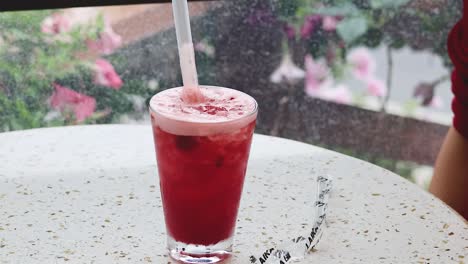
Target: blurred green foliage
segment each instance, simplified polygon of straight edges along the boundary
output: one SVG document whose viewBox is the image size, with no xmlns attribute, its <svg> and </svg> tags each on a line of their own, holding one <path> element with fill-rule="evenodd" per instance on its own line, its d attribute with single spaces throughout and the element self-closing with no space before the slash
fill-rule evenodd
<svg viewBox="0 0 468 264">
<path fill-rule="evenodd" d="M 336 30 L 333 34 L 319 29 L 306 40 L 309 46 L 311 54 L 315 57 L 321 57 L 326 56 L 329 47 L 339 47 L 343 51 L 338 53 L 345 57 L 346 51 L 356 46 L 364 46 L 373 48 L 383 44 L 389 45 L 396 50 L 405 47 L 409 47 L 415 50 L 427 50 L 440 56 L 446 65 L 451 66 L 446 50 L 446 38 L 449 30 L 461 16 L 462 6 L 462 1 L 436 0 L 346 0 L 299 0 L 295 1 L 285 0 L 276 0 L 274 10 L 279 18 L 299 31 L 307 18 L 313 15 L 332 16 L 339 20 Z"/>
<path fill-rule="evenodd" d="M 54 90 L 53 85 L 55 83 L 95 98 L 97 104 L 95 114 L 85 120 L 84 123 L 102 123 L 117 122 L 122 114 L 131 113 L 134 109 L 134 103 L 130 95 L 149 97 L 151 92 L 146 83 L 134 76 L 125 79 L 123 87 L 118 91 L 95 84 L 93 80 L 93 70 L 95 57 L 87 57 L 88 47 L 86 43 L 90 40 L 96 40 L 105 27 L 103 17 L 99 16 L 92 22 L 73 25 L 69 31 L 58 34 L 46 34 L 41 29 L 44 20 L 54 14 L 60 14 L 61 11 L 41 10 L 43 11 L 11 12 L 0 13 L 0 132 L 48 126 L 56 126 L 76 124 L 75 118 L 65 115 L 54 115 L 50 118 L 46 117 L 53 111 L 49 105 L 49 99 Z M 126 58 L 116 55 L 108 59 L 115 67 L 117 72 L 125 72 Z"/>
<path fill-rule="evenodd" d="M 64 125 L 73 124 L 72 120 L 60 116 L 52 119 L 45 118 L 51 110 L 48 101 L 53 91 L 53 82 L 57 83 L 93 97 L 97 98 L 97 114 L 84 122 L 95 123 L 117 122 L 121 116 L 134 113 L 135 104 L 132 97 L 136 96 L 147 99 L 157 91 L 147 85 L 150 80 L 126 74 L 127 57 L 114 54 L 109 59 L 124 81 L 122 89 L 117 91 L 94 84 L 90 67 L 93 62 L 79 55 L 87 52 L 86 39 L 97 39 L 104 26 L 104 21 L 102 15 L 91 23 L 79 25 L 63 35 L 64 39 L 55 39 L 41 31 L 41 25 L 48 16 L 61 11 L 42 10 L 26 12 L 0 12 L 0 131 L 6 131 L 55 125 Z M 316 57 L 325 57 L 333 54 L 335 59 L 329 61 L 334 78 L 340 78 L 344 71 L 344 59 L 349 49 L 356 46 L 376 47 L 385 43 L 395 49 L 407 46 L 417 50 L 428 50 L 442 57 L 446 65 L 450 64 L 445 48 L 445 37 L 449 29 L 461 14 L 461 3 L 450 3 L 446 0 L 395 0 L 273 0 L 271 3 L 275 18 L 295 28 L 297 36 L 295 41 L 302 41 L 307 48 L 307 52 Z M 301 39 L 300 34 L 301 28 L 309 16 L 335 16 L 339 21 L 335 31 L 326 32 L 319 26 L 308 39 Z M 210 68 L 217 56 L 210 56 L 202 52 L 196 52 L 201 84 L 213 79 L 213 72 Z"/>
</svg>

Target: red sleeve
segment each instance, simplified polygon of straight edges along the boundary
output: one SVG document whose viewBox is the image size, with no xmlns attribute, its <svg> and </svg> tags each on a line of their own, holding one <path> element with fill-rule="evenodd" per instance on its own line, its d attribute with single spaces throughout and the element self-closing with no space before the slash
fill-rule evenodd
<svg viewBox="0 0 468 264">
<path fill-rule="evenodd" d="M 468 43 L 468 0 L 464 0 L 464 10 L 463 19 L 458 22 L 451 31 L 448 38 L 448 53 L 454 65 L 454 69 L 452 75 L 452 90 L 455 96 L 451 106 L 454 113 L 454 117 L 453 124 L 456 130 L 468 140 L 468 49 L 467 51 Z"/>
<path fill-rule="evenodd" d="M 456 130 L 463 136 L 468 140 L 468 87 L 467 83 L 460 75 L 455 69 L 452 74 L 452 90 L 455 96 L 452 102 L 452 109 L 454 113 L 453 124 Z"/>
</svg>

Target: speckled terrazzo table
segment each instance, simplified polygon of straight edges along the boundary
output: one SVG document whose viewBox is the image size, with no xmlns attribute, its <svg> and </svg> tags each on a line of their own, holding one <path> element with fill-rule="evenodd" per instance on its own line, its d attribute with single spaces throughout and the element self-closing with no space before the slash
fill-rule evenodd
<svg viewBox="0 0 468 264">
<path fill-rule="evenodd" d="M 165 231 L 150 127 L 112 125 L 42 129 L 0 134 L 0 263 L 24 264 L 29 263 L 173 263 L 165 254 Z M 249 255 L 261 255 L 265 249 L 276 246 L 298 235 L 307 234 L 315 192 L 315 180 L 318 175 L 327 174 L 334 178 L 334 187 L 331 196 L 326 231 L 316 251 L 307 255 L 300 263 L 464 263 L 468 261 L 468 224 L 441 202 L 407 181 L 383 169 L 346 156 L 309 145 L 277 138 L 255 135 L 239 216 L 235 241 L 236 255 L 228 263 L 249 263 Z"/>
</svg>

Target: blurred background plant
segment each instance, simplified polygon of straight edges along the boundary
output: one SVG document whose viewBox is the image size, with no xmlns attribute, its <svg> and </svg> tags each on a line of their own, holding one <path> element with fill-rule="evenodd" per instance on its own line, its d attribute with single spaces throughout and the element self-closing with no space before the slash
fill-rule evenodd
<svg viewBox="0 0 468 264">
<path fill-rule="evenodd" d="M 271 80 L 276 83 L 302 77 L 298 67 L 289 59 L 294 56 L 300 66 L 300 58 L 304 58 L 305 91 L 307 95 L 330 101 L 358 106 L 375 110 L 385 111 L 390 98 L 393 70 L 397 63 L 392 58 L 392 51 L 407 47 L 417 51 L 428 51 L 441 57 L 446 67 L 450 69 L 450 62 L 445 48 L 448 31 L 460 15 L 462 9 L 461 1 L 452 2 L 444 0 L 356 0 L 352 1 L 340 0 L 300 0 L 296 1 L 276 0 L 270 15 L 262 4 L 257 5 L 260 12 L 253 12 L 251 20 L 278 19 L 283 26 L 284 36 L 288 43 L 282 63 L 272 75 Z M 409 116 L 416 105 L 438 108 L 442 103 L 441 98 L 436 96 L 434 91 L 438 85 L 448 80 L 448 70 L 446 75 L 435 76 L 433 82 L 422 82 L 414 88 L 414 98 L 409 98 L 405 106 Z M 387 75 L 385 79 L 377 77 L 375 73 L 377 64 L 370 50 L 385 45 L 387 60 Z M 359 91 L 349 89 L 350 79 L 354 87 L 362 87 Z"/>
<path fill-rule="evenodd" d="M 399 62 L 392 59 L 392 51 L 407 47 L 419 51 L 424 50 L 439 55 L 449 70 L 450 64 L 445 48 L 445 37 L 461 11 L 461 1 L 450 2 L 446 0 L 311 0 L 274 0 L 270 1 L 251 1 L 246 19 L 253 27 L 280 25 L 284 38 L 283 58 L 276 70 L 271 73 L 270 80 L 274 83 L 296 83 L 303 80 L 305 95 L 317 98 L 385 112 L 392 90 L 392 72 Z M 47 126 L 87 123 L 102 123 L 126 121 L 140 119 L 144 104 L 164 80 L 127 74 L 126 68 L 128 57 L 116 51 L 123 42 L 103 15 L 71 15 L 62 11 L 34 11 L 30 12 L 4 12 L 0 14 L 0 131 L 6 131 Z M 435 76 L 433 81 L 420 83 L 414 87 L 413 98 L 409 98 L 402 106 L 405 115 L 411 115 L 419 106 L 437 108 L 445 104 L 435 91 L 440 84 L 448 80 L 448 71 L 443 76 Z M 200 80 L 208 82 L 213 80 L 213 68 L 209 66 L 216 60 L 216 49 L 211 40 L 215 35 L 209 34 L 196 43 Z M 376 70 L 379 66 L 370 49 L 383 46 L 386 50 L 387 77 L 376 76 Z"/>
<path fill-rule="evenodd" d="M 103 57 L 110 54 L 121 45 L 121 38 L 112 29 L 102 15 L 85 18 L 81 16 L 72 16 L 61 11 L 34 11 L 30 12 L 4 12 L 0 14 L 0 131 L 6 131 L 49 126 L 91 123 L 103 123 L 115 121 L 120 114 L 132 112 L 136 99 L 118 91 L 125 86 L 130 92 L 136 84 L 131 81 L 124 85 L 122 79 L 114 68 L 111 62 Z M 134 92 L 142 93 L 140 83 Z M 113 58 L 117 62 L 123 58 Z"/>
<path fill-rule="evenodd" d="M 246 20 L 256 27 L 266 27 L 270 24 L 281 25 L 284 39 L 282 60 L 275 70 L 271 71 L 270 82 L 282 85 L 288 85 L 297 89 L 297 83 L 304 83 L 304 95 L 341 104 L 345 104 L 380 112 L 420 118 L 434 122 L 441 121 L 432 114 L 450 103 L 439 96 L 436 89 L 449 80 L 449 74 L 452 66 L 446 52 L 446 41 L 449 30 L 461 16 L 462 1 L 432 0 L 303 0 L 294 1 L 281 0 L 273 0 L 271 7 L 258 0 Z M 417 53 L 425 52 L 439 57 L 446 70 L 439 75 L 426 77 L 430 80 L 422 80 L 412 87 L 394 87 L 394 75 L 397 67 L 406 62 L 396 60 L 394 54 L 404 49 Z M 426 188 L 432 175 L 431 167 L 422 166 L 412 162 L 402 161 L 360 153 L 350 149 L 333 148 L 338 151 L 368 161 L 395 172 L 417 183 Z M 404 89 L 412 89 L 412 96 L 401 102 L 390 101 L 392 91 L 398 93 Z M 385 58 L 378 61 L 375 57 L 377 49 L 384 50 Z M 279 104 L 295 104 L 294 100 L 282 100 Z M 451 121 L 448 113 L 442 122 L 446 125 Z M 378 75 L 377 70 L 385 69 L 385 74 Z M 284 123 L 278 118 L 276 124 Z"/>
</svg>

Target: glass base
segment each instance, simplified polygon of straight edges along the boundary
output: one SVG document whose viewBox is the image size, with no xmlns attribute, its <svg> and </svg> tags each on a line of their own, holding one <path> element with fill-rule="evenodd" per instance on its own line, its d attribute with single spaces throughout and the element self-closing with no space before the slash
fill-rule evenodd
<svg viewBox="0 0 468 264">
<path fill-rule="evenodd" d="M 173 259 L 181 263 L 189 263 L 193 264 L 198 263 L 219 263 L 229 258 L 232 254 L 232 238 L 227 239 L 220 242 L 216 244 L 207 246 L 203 245 L 185 244 L 187 243 L 179 242 L 175 241 L 172 237 L 168 236 L 168 242 L 167 242 L 169 254 Z"/>
</svg>

